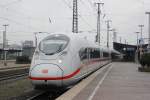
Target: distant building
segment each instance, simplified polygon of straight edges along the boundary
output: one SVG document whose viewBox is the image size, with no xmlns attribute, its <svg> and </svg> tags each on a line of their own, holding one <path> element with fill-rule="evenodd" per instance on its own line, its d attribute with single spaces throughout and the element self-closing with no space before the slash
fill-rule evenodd
<svg viewBox="0 0 150 100">
<path fill-rule="evenodd" d="M 32 60 L 33 53 L 34 55 L 35 47 L 23 47 L 22 55 L 24 56 L 28 56 L 30 60 L 31 58 Z"/>
<path fill-rule="evenodd" d="M 26 47 L 33 47 L 34 44 L 33 41 L 30 41 L 26 40 L 23 44 L 23 48 Z"/>
<path fill-rule="evenodd" d="M 28 56 L 31 60 L 35 49 L 35 48 L 33 44 L 33 41 L 25 41 L 22 46 L 18 45 L 19 44 L 15 44 L 7 45 L 8 46 L 4 49 L 7 51 L 7 59 L 16 59 L 17 56 Z M 0 43 L 0 59 L 4 59 L 4 56 L 3 43 Z"/>
<path fill-rule="evenodd" d="M 21 56 L 22 54 L 22 47 L 21 46 L 16 44 L 11 44 L 13 45 L 7 45 L 5 49 L 7 52 L 7 59 L 14 59 L 18 56 Z M 4 59 L 4 52 L 3 47 L 3 43 L 0 43 L 0 59 Z"/>
<path fill-rule="evenodd" d="M 3 49 L 3 45 L 4 44 L 0 43 L 0 49 Z"/>
<path fill-rule="evenodd" d="M 33 41 L 27 40 L 25 41 L 24 42 L 22 46 L 22 56 L 28 56 L 30 60 L 31 59 L 32 59 L 33 54 L 35 49 Z"/>
<path fill-rule="evenodd" d="M 17 44 L 12 44 L 8 46 L 9 49 L 18 50 L 22 50 L 22 46 L 21 46 Z"/>
</svg>

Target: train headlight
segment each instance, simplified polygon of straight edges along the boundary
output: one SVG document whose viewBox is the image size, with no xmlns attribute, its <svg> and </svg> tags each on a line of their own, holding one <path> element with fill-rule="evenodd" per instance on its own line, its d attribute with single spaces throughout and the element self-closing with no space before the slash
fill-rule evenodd
<svg viewBox="0 0 150 100">
<path fill-rule="evenodd" d="M 58 63 L 62 63 L 62 59 L 60 59 L 59 58 Z"/>
<path fill-rule="evenodd" d="M 64 58 L 67 54 L 67 51 L 63 51 L 59 56 L 58 63 L 62 63 Z"/>
</svg>

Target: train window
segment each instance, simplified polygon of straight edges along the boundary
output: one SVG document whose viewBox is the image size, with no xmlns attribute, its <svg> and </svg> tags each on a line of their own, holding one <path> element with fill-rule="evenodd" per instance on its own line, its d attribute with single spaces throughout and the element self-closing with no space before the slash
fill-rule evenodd
<svg viewBox="0 0 150 100">
<path fill-rule="evenodd" d="M 39 47 L 40 51 L 41 51 L 47 55 L 52 55 L 58 53 L 62 51 L 66 48 L 68 43 L 69 43 L 69 38 L 67 36 L 63 35 L 52 35 L 46 38 L 41 41 Z"/>
<path fill-rule="evenodd" d="M 81 48 L 79 52 L 79 54 L 81 61 L 87 59 L 88 58 L 87 53 L 87 49 L 85 48 Z"/>
<path fill-rule="evenodd" d="M 91 60 L 93 58 L 100 58 L 100 50 L 97 48 L 91 48 L 90 51 L 90 56 Z"/>
<path fill-rule="evenodd" d="M 103 52 L 103 57 L 109 57 L 109 53 L 105 52 Z"/>
</svg>

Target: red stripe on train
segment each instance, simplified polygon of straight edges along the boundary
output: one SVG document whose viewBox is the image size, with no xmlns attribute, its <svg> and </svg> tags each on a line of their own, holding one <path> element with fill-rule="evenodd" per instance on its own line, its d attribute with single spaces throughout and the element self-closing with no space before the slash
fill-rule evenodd
<svg viewBox="0 0 150 100">
<path fill-rule="evenodd" d="M 42 78 L 38 77 L 30 77 L 32 76 L 28 77 L 32 80 L 61 80 L 68 79 L 74 76 L 78 73 L 80 72 L 80 70 L 82 67 L 87 66 L 93 64 L 97 62 L 107 60 L 105 59 L 98 59 L 100 60 L 95 60 L 88 62 L 90 63 L 84 64 L 82 65 L 81 68 L 77 69 L 76 71 L 71 74 L 68 75 L 63 77 L 43 77 L 45 78 L 41 77 Z"/>
<path fill-rule="evenodd" d="M 61 80 L 68 79 L 74 76 L 78 73 L 80 72 L 80 68 L 78 69 L 74 72 L 73 73 L 63 77 L 28 77 L 32 80 Z"/>
</svg>

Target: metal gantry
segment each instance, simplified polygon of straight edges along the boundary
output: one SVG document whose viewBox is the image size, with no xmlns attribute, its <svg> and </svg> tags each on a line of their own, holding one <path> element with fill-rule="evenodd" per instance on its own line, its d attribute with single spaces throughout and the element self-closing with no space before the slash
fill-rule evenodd
<svg viewBox="0 0 150 100">
<path fill-rule="evenodd" d="M 100 46 L 100 37 L 101 25 L 100 21 L 101 19 L 100 20 L 101 16 L 101 12 L 100 8 L 101 10 L 101 5 L 104 5 L 104 3 L 95 3 L 98 5 L 98 9 L 97 14 L 98 14 L 97 19 L 97 31 L 96 42 L 98 42 Z"/>
<path fill-rule="evenodd" d="M 73 34 L 74 33 L 78 33 L 78 1 L 77 0 L 73 0 L 73 16 L 72 29 Z"/>
</svg>

